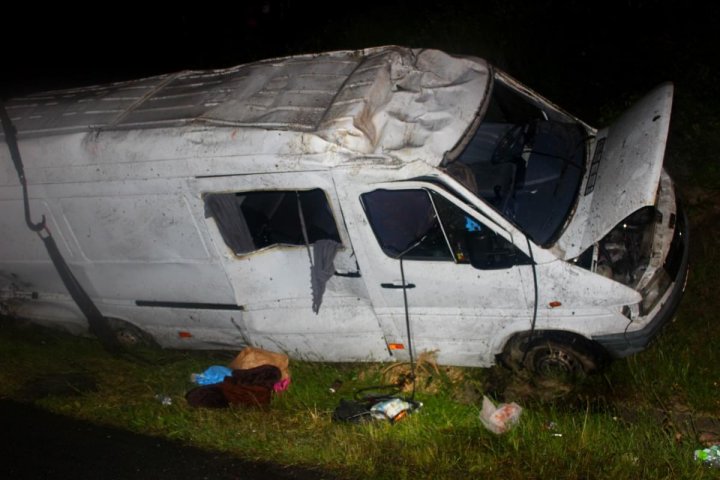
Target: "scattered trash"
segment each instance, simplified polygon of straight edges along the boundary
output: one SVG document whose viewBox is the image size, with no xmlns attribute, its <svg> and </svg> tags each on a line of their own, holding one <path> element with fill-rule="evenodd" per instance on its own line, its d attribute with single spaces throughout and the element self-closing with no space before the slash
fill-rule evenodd
<svg viewBox="0 0 720 480">
<path fill-rule="evenodd" d="M 403 419 L 408 413 L 422 405 L 416 406 L 409 402 L 396 397 L 390 399 L 378 402 L 369 409 L 376 419 L 385 419 L 389 420 L 393 423 Z"/>
<path fill-rule="evenodd" d="M 341 399 L 339 404 L 334 411 L 331 419 L 336 422 L 361 423 L 372 421 L 373 417 L 372 413 L 368 407 L 363 403 L 358 401 L 343 399 Z"/>
<path fill-rule="evenodd" d="M 230 404 L 218 384 L 199 386 L 188 391 L 185 396 L 187 402 L 189 406 L 193 407 L 214 408 L 212 409 L 223 408 L 228 408 Z"/>
<path fill-rule="evenodd" d="M 285 379 L 290 377 L 289 366 L 289 358 L 285 354 L 267 351 L 259 348 L 251 347 L 245 347 L 236 357 L 229 366 L 231 370 L 237 370 L 248 369 L 263 365 L 273 365 L 280 369 L 281 373 L 281 379 Z"/>
<path fill-rule="evenodd" d="M 191 381 L 199 385 L 209 385 L 222 382 L 224 378 L 232 375 L 232 370 L 226 367 L 217 365 L 207 368 L 203 373 L 195 373 L 191 374 Z"/>
<path fill-rule="evenodd" d="M 483 396 L 483 405 L 480 414 L 480 420 L 487 429 L 497 434 L 501 434 L 507 431 L 518 421 L 522 411 L 522 408 L 514 402 L 507 404 L 502 404 L 496 407 L 494 403 L 486 396 Z"/>
<path fill-rule="evenodd" d="M 211 366 L 202 373 L 191 374 L 191 381 L 199 385 L 187 392 L 185 397 L 189 405 L 194 407 L 217 408 L 225 408 L 239 405 L 264 407 L 270 405 L 273 394 L 278 394 L 288 389 L 291 381 L 289 373 L 289 358 L 284 354 L 266 351 L 258 348 L 245 347 L 236 357 L 228 367 L 220 366 Z"/>
<path fill-rule="evenodd" d="M 695 450 L 694 455 L 695 461 L 718 468 L 720 468 L 720 445 L 712 445 L 714 446 L 700 450 Z"/>
<path fill-rule="evenodd" d="M 720 436 L 718 433 L 710 432 L 702 432 L 698 437 L 699 442 L 706 447 L 710 447 L 720 444 Z"/>
<path fill-rule="evenodd" d="M 290 378 L 285 378 L 280 380 L 273 385 L 273 390 L 275 393 L 279 393 L 283 392 L 288 389 L 290 384 L 291 380 Z"/>
<path fill-rule="evenodd" d="M 220 383 L 198 386 L 187 392 L 185 397 L 189 405 L 194 407 L 217 408 L 223 408 L 241 405 L 245 406 L 264 407 L 270 404 L 275 387 L 279 383 L 281 374 L 280 369 L 273 365 L 263 365 L 249 369 L 235 370 Z"/>
<path fill-rule="evenodd" d="M 279 368 L 273 365 L 261 365 L 253 368 L 241 370 L 233 370 L 232 375 L 225 378 L 223 382 L 219 385 L 225 397 L 231 405 L 260 406 L 266 406 L 270 404 L 274 387 L 280 380 L 281 373 Z"/>
<path fill-rule="evenodd" d="M 333 394 L 337 392 L 342 385 L 343 383 L 340 379 L 336 379 L 329 388 L 329 392 Z"/>
<path fill-rule="evenodd" d="M 172 398 L 169 396 L 161 394 L 159 394 L 155 395 L 155 397 L 161 404 L 165 406 L 169 406 L 172 405 Z"/>
<path fill-rule="evenodd" d="M 390 396 L 385 396 L 381 398 L 375 397 L 362 400 L 351 400 L 341 399 L 339 405 L 333 413 L 332 420 L 338 422 L 362 423 L 373 421 L 387 421 L 394 423 L 401 420 L 414 411 L 419 409 L 423 406 L 422 402 L 407 400 L 398 397 Z"/>
<path fill-rule="evenodd" d="M 556 432 L 557 426 L 556 422 L 552 421 L 549 421 L 544 424 L 545 429 L 551 432 L 550 435 L 554 437 L 561 437 L 564 435 L 561 433 Z"/>
<path fill-rule="evenodd" d="M 266 365 L 271 365 L 276 367 L 280 370 L 281 374 L 280 380 L 273 386 L 273 390 L 277 393 L 287 390 L 290 384 L 289 358 L 285 354 L 273 352 L 254 347 L 245 347 L 236 357 L 229 366 L 231 370 L 244 370 Z"/>
</svg>

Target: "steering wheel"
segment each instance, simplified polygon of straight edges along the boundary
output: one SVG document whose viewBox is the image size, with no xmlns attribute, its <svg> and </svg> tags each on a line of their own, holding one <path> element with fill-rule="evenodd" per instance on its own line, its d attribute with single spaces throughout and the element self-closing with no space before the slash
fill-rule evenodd
<svg viewBox="0 0 720 480">
<path fill-rule="evenodd" d="M 511 127 L 503 136 L 498 143 L 491 157 L 491 163 L 497 164 L 513 160 L 521 155 L 523 147 L 525 146 L 527 135 L 529 128 L 529 124 L 516 124 Z"/>
</svg>

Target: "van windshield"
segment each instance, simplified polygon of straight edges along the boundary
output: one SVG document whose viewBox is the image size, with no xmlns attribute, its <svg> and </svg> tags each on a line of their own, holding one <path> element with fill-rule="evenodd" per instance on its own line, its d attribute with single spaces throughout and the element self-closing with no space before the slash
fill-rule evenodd
<svg viewBox="0 0 720 480">
<path fill-rule="evenodd" d="M 447 168 L 448 173 L 458 178 L 468 187 L 521 229 L 537 244 L 547 247 L 557 239 L 576 200 L 585 167 L 587 131 L 583 126 L 570 117 L 548 106 L 532 100 L 496 78 L 485 115 L 464 150 Z"/>
</svg>

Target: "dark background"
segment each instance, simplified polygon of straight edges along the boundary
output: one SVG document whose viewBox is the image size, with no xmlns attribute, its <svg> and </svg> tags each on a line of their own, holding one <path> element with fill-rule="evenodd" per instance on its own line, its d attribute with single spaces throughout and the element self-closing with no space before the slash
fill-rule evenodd
<svg viewBox="0 0 720 480">
<path fill-rule="evenodd" d="M 680 88 L 691 90 L 698 78 L 708 97 L 716 97 L 720 40 L 720 8 L 716 2 L 626 0 L 601 2 L 540 0 L 529 2 L 505 0 L 479 0 L 472 2 L 428 1 L 398 1 L 367 5 L 359 2 L 306 2 L 287 0 L 247 0 L 224 4 L 193 2 L 190 7 L 177 3 L 163 8 L 146 4 L 89 4 L 83 7 L 60 4 L 48 7 L 34 2 L 2 17 L 4 53 L 0 94 L 7 97 L 27 92 L 134 78 L 186 69 L 221 68 L 274 56 L 339 49 L 351 49 L 388 44 L 439 48 L 452 53 L 477 55 L 485 58 L 589 121 L 599 119 L 605 106 L 640 94 L 662 81 L 673 80 Z"/>
</svg>

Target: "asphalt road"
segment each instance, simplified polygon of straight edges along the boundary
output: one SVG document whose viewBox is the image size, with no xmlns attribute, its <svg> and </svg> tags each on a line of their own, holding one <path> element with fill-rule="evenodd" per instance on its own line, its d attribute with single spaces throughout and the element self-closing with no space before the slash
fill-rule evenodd
<svg viewBox="0 0 720 480">
<path fill-rule="evenodd" d="M 243 461 L 230 455 L 205 451 L 176 442 L 96 425 L 47 412 L 30 405 L 9 400 L 0 400 L 0 478 L 16 480 L 25 479 L 69 479 L 78 480 L 131 479 L 135 480 L 150 479 L 234 480 L 273 479 L 314 480 L 339 478 L 314 470 L 282 467 L 277 465 Z"/>
</svg>

